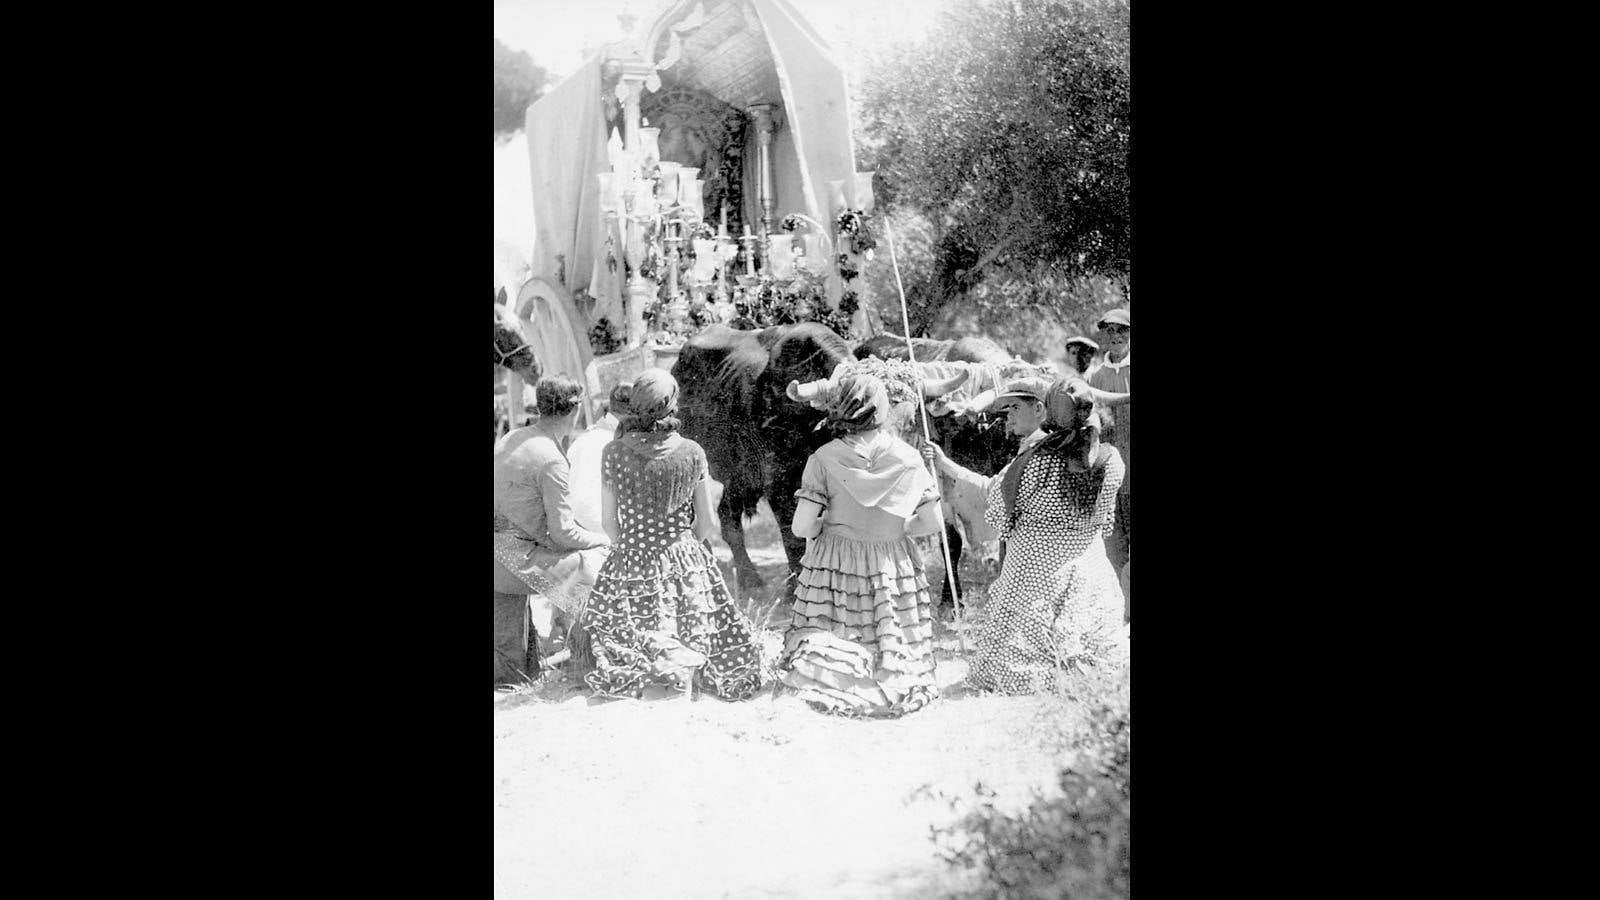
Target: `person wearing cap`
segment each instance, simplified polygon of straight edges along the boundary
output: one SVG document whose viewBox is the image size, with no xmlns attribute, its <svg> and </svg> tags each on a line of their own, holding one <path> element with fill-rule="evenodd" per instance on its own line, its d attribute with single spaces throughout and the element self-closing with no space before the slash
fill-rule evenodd
<svg viewBox="0 0 1600 900">
<path fill-rule="evenodd" d="M 1069 366 L 1081 376 L 1088 373 L 1093 356 L 1100 350 L 1099 345 L 1089 338 L 1082 336 L 1074 336 L 1065 341 L 1065 350 Z"/>
<path fill-rule="evenodd" d="M 1006 416 L 1007 433 L 1021 439 L 1018 452 L 1022 453 L 1046 436 L 1041 427 L 1045 416 L 1044 398 L 1051 384 L 1051 379 L 1042 377 L 1026 377 L 1011 381 L 1001 391 L 989 408 Z M 975 516 L 984 509 L 987 494 L 992 483 L 1003 475 L 1005 469 L 991 477 L 983 476 L 952 461 L 938 445 L 929 441 L 921 451 L 939 473 L 951 480 L 946 489 L 953 508 L 971 510 Z M 1003 543 L 1000 548 L 1000 558 L 1003 564 L 1005 549 Z"/>
<path fill-rule="evenodd" d="M 992 411 L 1006 415 L 1007 433 L 1021 439 L 1019 454 L 1044 438 L 1045 434 L 1041 428 L 1045 416 L 1044 399 L 1052 380 L 1042 377 L 1026 377 L 1009 382 L 997 396 L 990 407 Z M 932 461 L 938 471 L 954 480 L 958 491 L 976 491 L 981 495 L 986 493 L 993 478 L 980 475 L 950 460 L 939 446 L 930 442 L 924 452 Z"/>
<path fill-rule="evenodd" d="M 1101 414 L 1107 442 L 1116 447 L 1128 472 L 1117 495 L 1117 506 L 1114 526 L 1106 541 L 1107 554 L 1120 575 L 1129 566 L 1131 545 L 1131 403 L 1122 403 Z M 1104 391 L 1131 394 L 1131 312 L 1126 308 L 1117 308 L 1107 313 L 1097 324 L 1105 349 L 1104 359 L 1088 373 L 1088 380 L 1091 386 Z M 1128 616 L 1131 620 L 1131 597 Z"/>
<path fill-rule="evenodd" d="M 1006 415 L 1008 433 L 1021 439 L 1018 450 L 1018 459 L 1047 436 L 1044 427 L 1047 418 L 1045 400 L 1055 381 L 1045 377 L 1025 377 L 1008 383 L 989 408 Z M 975 502 L 978 509 L 983 509 L 990 488 L 1004 477 L 1009 464 L 993 476 L 985 477 L 950 460 L 938 444 L 929 442 L 922 451 L 940 473 L 952 479 L 952 502 L 963 505 Z M 1126 402 L 1126 395 L 1093 391 L 1101 409 L 1106 405 Z M 1001 560 L 1003 565 L 1005 549 L 1002 541 Z"/>
</svg>

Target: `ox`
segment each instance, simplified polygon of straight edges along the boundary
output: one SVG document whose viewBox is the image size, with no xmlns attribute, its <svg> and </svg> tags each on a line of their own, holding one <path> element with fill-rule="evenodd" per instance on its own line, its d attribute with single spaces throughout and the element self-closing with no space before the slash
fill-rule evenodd
<svg viewBox="0 0 1600 900">
<path fill-rule="evenodd" d="M 718 324 L 687 341 L 672 371 L 680 386 L 679 415 L 684 435 L 700 444 L 706 453 L 711 476 L 725 486 L 718 508 L 723 537 L 731 549 L 742 589 L 763 585 L 745 546 L 743 522 L 755 514 L 757 502 L 765 496 L 775 515 L 792 575 L 797 574 L 806 543 L 790 531 L 800 479 L 808 456 L 832 437 L 816 428 L 824 413 L 788 395 L 788 385 L 825 380 L 852 357 L 850 344 L 826 327 L 812 322 L 766 328 L 759 332 L 737 331 Z M 936 378 L 929 368 L 924 389 L 931 397 L 948 392 L 966 376 Z"/>
</svg>

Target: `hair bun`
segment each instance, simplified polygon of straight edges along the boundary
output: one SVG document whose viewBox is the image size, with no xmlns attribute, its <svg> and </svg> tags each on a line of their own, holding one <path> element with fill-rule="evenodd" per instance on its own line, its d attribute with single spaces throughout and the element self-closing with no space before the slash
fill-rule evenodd
<svg viewBox="0 0 1600 900">
<path fill-rule="evenodd" d="M 609 395 L 609 402 L 613 410 L 619 414 L 627 413 L 631 398 L 631 384 L 623 383 L 613 387 Z"/>
</svg>

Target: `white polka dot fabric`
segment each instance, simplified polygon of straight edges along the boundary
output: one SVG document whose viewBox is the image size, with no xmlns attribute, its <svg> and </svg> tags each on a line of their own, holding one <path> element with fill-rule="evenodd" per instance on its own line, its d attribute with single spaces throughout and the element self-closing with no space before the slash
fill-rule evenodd
<svg viewBox="0 0 1600 900">
<path fill-rule="evenodd" d="M 728 699 L 746 699 L 760 688 L 760 658 L 750 625 L 736 607 L 711 552 L 690 530 L 694 522 L 693 496 L 673 509 L 652 509 L 640 498 L 663 493 L 654 481 L 669 475 L 614 442 L 603 451 L 602 477 L 615 491 L 621 538 L 600 571 L 591 595 L 587 624 L 597 668 L 586 676 L 586 682 L 598 693 L 608 696 L 634 696 L 653 683 L 685 690 L 696 675 L 705 690 Z M 686 439 L 672 454 L 691 454 L 698 481 L 707 471 L 702 447 Z"/>
<path fill-rule="evenodd" d="M 1106 555 L 1102 536 L 1111 532 L 1117 492 L 1126 471 L 1115 448 L 1110 447 L 1103 477 L 1068 471 L 1065 461 L 1055 456 L 1038 455 L 1031 459 L 1020 480 L 1017 502 L 1020 512 L 1015 528 L 1007 533 L 1000 477 L 995 477 L 989 492 L 986 519 L 1008 543 L 1001 576 L 989 586 L 988 621 L 979 636 L 968 682 L 977 688 L 1015 694 L 1054 689 L 1057 671 L 1064 665 L 1103 663 L 1122 664 L 1128 659 L 1128 638 L 1123 623 L 1124 598 L 1117 575 Z M 1081 508 L 1067 496 L 1093 498 Z"/>
</svg>

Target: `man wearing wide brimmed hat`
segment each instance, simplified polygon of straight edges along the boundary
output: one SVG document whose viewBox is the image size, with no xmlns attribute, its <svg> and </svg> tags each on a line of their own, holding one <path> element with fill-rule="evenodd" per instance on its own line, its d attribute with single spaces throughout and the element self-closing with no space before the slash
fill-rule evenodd
<svg viewBox="0 0 1600 900">
<path fill-rule="evenodd" d="M 1131 402 L 1115 406 L 1102 420 L 1106 440 L 1117 448 L 1127 471 L 1118 493 L 1113 532 L 1106 540 L 1107 555 L 1116 569 L 1121 573 L 1129 561 L 1131 542 Z M 1103 361 L 1088 373 L 1088 380 L 1093 387 L 1116 393 L 1131 393 L 1131 312 L 1125 307 L 1111 310 L 1096 323 L 1106 352 Z"/>
</svg>

